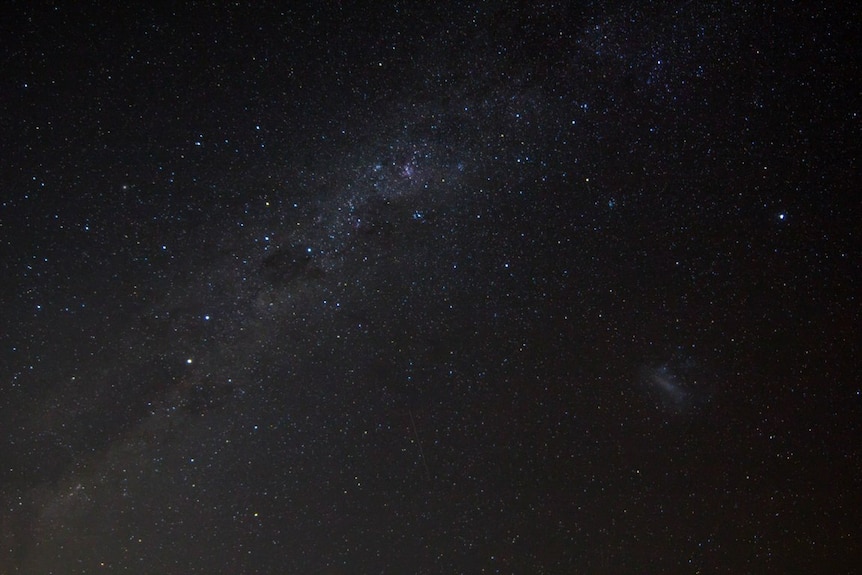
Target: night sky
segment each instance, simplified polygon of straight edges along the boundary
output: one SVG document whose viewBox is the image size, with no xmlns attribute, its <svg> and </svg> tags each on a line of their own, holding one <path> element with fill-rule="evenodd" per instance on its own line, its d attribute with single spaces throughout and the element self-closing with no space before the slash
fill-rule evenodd
<svg viewBox="0 0 862 575">
<path fill-rule="evenodd" d="M 860 172 L 862 9 L 848 3 L 681 1 L 667 2 L 349 2 L 188 4 L 172 9 L 7 2 L 0 28 L 0 573 L 392 573 L 845 573 L 862 561 L 862 312 L 862 177 Z"/>
</svg>

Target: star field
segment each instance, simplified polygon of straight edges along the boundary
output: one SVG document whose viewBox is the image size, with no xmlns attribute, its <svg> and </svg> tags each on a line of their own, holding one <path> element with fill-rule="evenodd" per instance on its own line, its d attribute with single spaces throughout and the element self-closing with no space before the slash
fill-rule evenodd
<svg viewBox="0 0 862 575">
<path fill-rule="evenodd" d="M 477 2 L 354 5 L 329 1 L 295 6 L 193 3 L 169 9 L 13 3 L 1 25 L 0 165 L 0 571 L 6 573 L 531 573 L 852 572 L 859 560 L 861 386 L 859 380 L 860 176 L 859 9 L 851 5 L 666 2 L 649 4 Z"/>
</svg>

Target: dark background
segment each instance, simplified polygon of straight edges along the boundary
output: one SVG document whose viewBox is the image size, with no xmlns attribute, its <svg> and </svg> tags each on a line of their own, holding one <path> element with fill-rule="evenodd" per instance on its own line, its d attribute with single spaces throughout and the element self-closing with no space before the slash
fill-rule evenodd
<svg viewBox="0 0 862 575">
<path fill-rule="evenodd" d="M 5 3 L 0 31 L 0 571 L 7 573 L 848 573 L 860 562 L 860 207 L 860 10 L 851 2 L 671 2 L 548 2 L 184 4 L 171 10 L 71 3 Z"/>
</svg>

